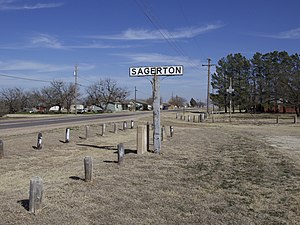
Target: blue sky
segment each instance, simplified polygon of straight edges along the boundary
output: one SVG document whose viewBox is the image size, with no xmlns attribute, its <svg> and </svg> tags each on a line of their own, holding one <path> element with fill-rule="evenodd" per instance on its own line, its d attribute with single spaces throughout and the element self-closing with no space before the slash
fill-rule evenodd
<svg viewBox="0 0 300 225">
<path fill-rule="evenodd" d="M 110 78 L 116 80 L 119 85 L 126 87 L 131 91 L 131 97 L 134 97 L 134 86 L 138 87 L 137 97 L 143 99 L 150 97 L 152 92 L 150 80 L 146 78 L 129 77 L 129 67 L 139 66 L 184 65 L 184 75 L 180 76 L 161 79 L 161 95 L 165 101 L 176 95 L 189 99 L 193 98 L 205 101 L 207 84 L 207 68 L 201 65 L 207 63 L 207 58 L 212 58 L 212 64 L 231 53 L 241 53 L 250 59 L 256 51 L 263 53 L 286 50 L 289 54 L 299 53 L 300 29 L 300 0 L 250 0 L 212 0 L 208 1 L 194 0 L 0 0 L 0 89 L 18 87 L 28 90 L 48 86 L 50 81 L 57 80 L 68 82 L 74 82 L 73 72 L 75 63 L 79 65 L 78 79 L 82 92 L 88 86 L 102 78 Z"/>
</svg>

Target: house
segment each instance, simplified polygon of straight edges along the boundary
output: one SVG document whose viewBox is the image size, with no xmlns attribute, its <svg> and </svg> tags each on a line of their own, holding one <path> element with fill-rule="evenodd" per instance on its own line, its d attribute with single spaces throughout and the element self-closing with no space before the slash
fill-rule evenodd
<svg viewBox="0 0 300 225">
<path fill-rule="evenodd" d="M 129 101 L 128 106 L 129 110 L 132 111 L 134 110 L 135 107 L 135 110 L 152 110 L 152 106 L 145 101 L 141 100 L 136 100 L 136 101 L 132 99 L 132 100 Z"/>
<path fill-rule="evenodd" d="M 106 111 L 109 112 L 119 112 L 123 110 L 122 104 L 119 102 L 108 102 L 106 107 Z"/>
</svg>

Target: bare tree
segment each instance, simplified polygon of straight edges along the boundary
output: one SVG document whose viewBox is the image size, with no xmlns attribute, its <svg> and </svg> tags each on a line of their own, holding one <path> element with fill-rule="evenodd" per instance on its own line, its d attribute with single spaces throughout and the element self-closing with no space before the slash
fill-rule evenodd
<svg viewBox="0 0 300 225">
<path fill-rule="evenodd" d="M 172 97 L 169 101 L 169 104 L 179 107 L 183 107 L 186 103 L 188 101 L 184 98 L 180 97 L 176 95 L 176 97 Z"/>
<path fill-rule="evenodd" d="M 100 79 L 97 83 L 93 84 L 86 89 L 87 95 L 88 93 L 87 101 L 89 104 L 93 104 L 97 105 L 101 107 L 105 110 L 107 109 L 108 103 L 113 102 L 123 102 L 129 95 L 127 88 L 121 87 L 119 87 L 116 81 L 109 78 L 105 78 L 107 79 Z"/>
<path fill-rule="evenodd" d="M 3 89 L 0 95 L 1 95 L 1 98 L 2 102 L 9 113 L 14 113 L 22 111 L 26 106 L 27 103 L 28 105 L 28 99 L 27 95 L 22 88 L 7 88 L 7 89 Z"/>
</svg>

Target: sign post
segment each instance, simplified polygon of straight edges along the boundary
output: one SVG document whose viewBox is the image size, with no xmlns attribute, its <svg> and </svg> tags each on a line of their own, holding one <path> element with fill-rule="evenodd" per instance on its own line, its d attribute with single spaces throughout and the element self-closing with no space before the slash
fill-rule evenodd
<svg viewBox="0 0 300 225">
<path fill-rule="evenodd" d="M 152 88 L 153 90 L 153 114 L 154 134 L 154 138 L 153 142 L 154 146 L 154 152 L 156 153 L 160 153 L 161 147 L 161 138 L 160 115 L 160 83 L 159 76 L 176 76 L 183 75 L 183 66 L 181 65 L 179 66 L 163 66 L 149 67 L 145 66 L 139 67 L 130 67 L 129 70 L 129 76 L 132 77 L 138 77 L 153 76 Z"/>
</svg>

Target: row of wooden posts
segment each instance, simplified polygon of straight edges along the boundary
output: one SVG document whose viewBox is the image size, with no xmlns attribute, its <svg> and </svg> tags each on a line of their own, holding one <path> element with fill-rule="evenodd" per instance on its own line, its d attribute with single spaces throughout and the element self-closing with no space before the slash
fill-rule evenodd
<svg viewBox="0 0 300 225">
<path fill-rule="evenodd" d="M 36 176 L 30 179 L 29 202 L 29 212 L 36 214 L 41 208 L 43 196 L 43 180 L 39 177 Z M 137 125 L 137 154 L 142 154 L 147 151 L 149 151 L 150 139 L 150 129 L 151 125 L 147 121 L 147 125 Z M 85 174 L 84 182 L 92 182 L 93 166 L 93 158 L 87 155 L 84 159 L 84 176 Z M 118 156 L 117 161 L 118 165 L 122 165 L 124 162 L 125 150 L 124 145 L 125 144 L 121 143 L 117 145 L 118 152 Z M 43 137 L 42 133 L 38 133 L 37 144 L 36 149 L 41 150 L 43 145 Z M 66 128 L 65 137 L 65 143 L 70 143 L 70 128 Z M 0 159 L 4 157 L 4 144 L 2 140 L 0 140 Z M 166 131 L 165 130 L 165 126 L 162 126 L 161 135 L 163 141 Z M 174 133 L 174 127 L 170 125 L 170 137 L 173 137 Z M 102 124 L 102 136 L 106 135 L 105 134 L 106 124 Z M 89 135 L 89 126 L 86 126 L 86 134 L 85 138 L 88 139 Z M 117 123 L 113 123 L 114 133 L 117 133 Z M 123 123 L 123 130 L 125 131 L 127 128 L 127 123 L 125 120 Z M 131 124 L 130 128 L 134 130 L 134 120 L 129 123 Z"/>
<path fill-rule="evenodd" d="M 207 113 L 201 113 L 198 115 L 192 115 L 194 116 L 188 115 L 181 115 L 179 116 L 177 112 L 176 115 L 176 119 L 184 120 L 185 122 L 187 119 L 187 122 L 191 122 L 198 123 L 196 122 L 200 123 L 205 121 L 205 118 L 206 120 L 208 116 Z"/>
</svg>

